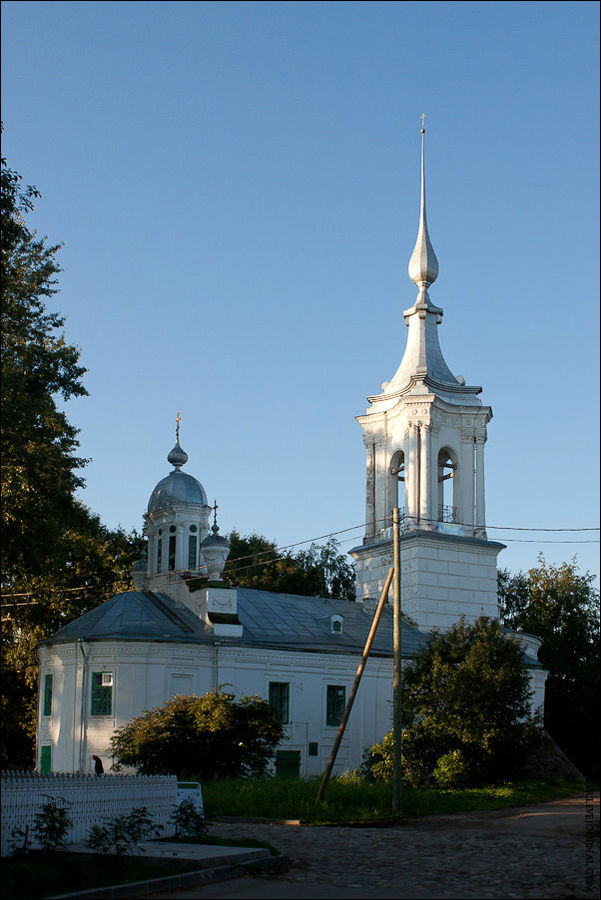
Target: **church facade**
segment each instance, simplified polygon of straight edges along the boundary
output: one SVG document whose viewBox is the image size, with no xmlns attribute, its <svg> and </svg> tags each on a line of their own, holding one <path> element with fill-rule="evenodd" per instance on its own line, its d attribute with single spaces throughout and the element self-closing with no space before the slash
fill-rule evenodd
<svg viewBox="0 0 601 900">
<path fill-rule="evenodd" d="M 92 771 L 92 755 L 103 757 L 108 770 L 110 735 L 135 715 L 162 704 L 175 694 L 199 694 L 221 688 L 238 696 L 256 694 L 269 700 L 286 732 L 276 754 L 276 770 L 306 776 L 321 773 L 326 766 L 383 585 L 392 562 L 392 510 L 402 509 L 402 642 L 404 663 L 420 652 L 433 628 L 446 629 L 463 615 L 470 621 L 481 615 L 497 616 L 496 559 L 504 545 L 487 539 L 484 500 L 484 443 L 492 411 L 479 400 L 481 389 L 452 374 L 442 356 L 438 336 L 443 310 L 433 304 L 427 291 L 438 275 L 438 265 L 427 230 L 422 130 L 421 199 L 418 235 L 408 272 L 419 290 L 414 304 L 403 313 L 408 330 L 406 350 L 396 374 L 370 402 L 366 415 L 358 416 L 366 449 L 366 529 L 362 544 L 352 550 L 357 576 L 356 603 L 230 587 L 219 580 L 230 548 L 215 522 L 209 527 L 211 510 L 203 484 L 182 469 L 189 460 L 179 440 L 179 416 L 174 449 L 167 455 L 173 470 L 153 489 L 145 516 L 148 555 L 132 570 L 133 590 L 117 595 L 60 630 L 37 647 L 40 664 L 37 764 L 42 771 Z M 392 609 L 386 606 L 338 756 L 335 774 L 359 766 L 364 750 L 390 730 L 392 715 Z M 519 635 L 530 668 L 534 707 L 542 705 L 546 673 L 535 659 L 541 642 L 532 636 Z"/>
</svg>

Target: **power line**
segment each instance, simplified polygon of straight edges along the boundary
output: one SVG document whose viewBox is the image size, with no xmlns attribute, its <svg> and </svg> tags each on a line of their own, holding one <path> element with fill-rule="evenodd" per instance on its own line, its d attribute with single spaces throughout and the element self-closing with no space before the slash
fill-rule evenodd
<svg viewBox="0 0 601 900">
<path fill-rule="evenodd" d="M 260 557 L 276 554 L 308 543 L 312 543 L 366 527 L 369 523 L 364 522 L 359 524 L 282 546 L 239 557 L 231 561 L 232 567 L 239 562 L 250 560 L 257 560 L 257 562 L 230 570 L 233 576 L 261 564 L 268 565 L 282 561 L 280 554 L 271 560 L 258 561 Z M 599 527 L 536 528 L 521 526 L 499 526 L 487 525 L 485 529 L 554 533 L 564 533 L 600 531 Z M 553 544 L 572 544 L 599 543 L 599 540 L 586 540 L 576 541 L 568 540 L 528 539 L 502 538 L 508 542 L 521 542 Z M 51 588 L 54 593 L 63 594 L 69 592 L 85 591 L 89 594 L 106 590 L 101 586 L 95 586 L 84 585 L 73 588 Z M 15 593 L 2 593 L 0 597 L 21 597 L 30 596 L 38 591 L 44 591 L 43 587 L 31 591 Z M 419 522 L 439 524 L 439 520 L 420 517 Z M 387 516 L 374 520 L 374 524 L 381 522 L 391 521 L 391 517 Z M 473 528 L 473 524 L 455 522 L 450 524 Z M 202 576 L 195 575 L 181 580 L 186 582 L 195 580 Z M 170 574 L 182 574 L 189 570 L 173 570 Z M 339 543 L 346 543 L 356 538 L 351 538 Z"/>
</svg>

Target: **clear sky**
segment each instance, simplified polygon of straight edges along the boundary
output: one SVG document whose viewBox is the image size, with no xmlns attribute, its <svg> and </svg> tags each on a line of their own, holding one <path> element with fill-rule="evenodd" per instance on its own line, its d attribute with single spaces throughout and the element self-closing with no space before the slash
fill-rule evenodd
<svg viewBox="0 0 601 900">
<path fill-rule="evenodd" d="M 67 318 L 67 338 L 81 348 L 89 397 L 69 403 L 69 417 L 81 430 L 81 453 L 90 459 L 83 499 L 110 526 L 139 527 L 152 488 L 168 471 L 177 409 L 182 413 L 182 444 L 191 457 L 187 468 L 219 502 L 222 531 L 260 532 L 284 545 L 364 522 L 364 447 L 356 417 L 400 363 L 406 335 L 401 313 L 416 297 L 406 269 L 417 231 L 419 180 L 419 113 L 427 113 L 428 225 L 441 270 L 430 296 L 446 313 L 439 334 L 450 369 L 483 388 L 482 399 L 493 407 L 486 452 L 488 526 L 587 527 L 598 525 L 598 3 L 592 2 L 9 2 L 2 3 L 3 156 L 43 194 L 31 222 L 53 242 L 64 241 L 59 309 Z M 577 554 L 582 568 L 598 572 L 598 543 L 544 544 L 541 539 L 595 541 L 599 533 L 532 534 L 489 529 L 491 539 L 523 538 L 531 543 L 509 543 L 498 563 L 515 570 L 534 566 L 539 550 L 556 563 Z M 359 542 L 359 530 L 342 535 L 344 550 Z"/>
</svg>

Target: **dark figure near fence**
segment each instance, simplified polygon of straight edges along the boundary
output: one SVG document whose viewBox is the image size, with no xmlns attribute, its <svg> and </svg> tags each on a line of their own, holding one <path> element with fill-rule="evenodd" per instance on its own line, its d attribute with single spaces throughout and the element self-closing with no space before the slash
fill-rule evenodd
<svg viewBox="0 0 601 900">
<path fill-rule="evenodd" d="M 96 755 L 93 755 L 92 758 L 95 764 L 95 774 L 100 775 L 104 773 L 104 769 L 102 761 L 100 757 Z"/>
</svg>

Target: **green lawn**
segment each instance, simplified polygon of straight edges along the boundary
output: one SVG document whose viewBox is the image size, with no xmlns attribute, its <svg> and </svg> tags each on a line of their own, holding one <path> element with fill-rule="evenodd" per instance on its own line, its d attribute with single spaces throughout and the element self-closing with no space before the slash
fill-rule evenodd
<svg viewBox="0 0 601 900">
<path fill-rule="evenodd" d="M 256 818 L 297 819 L 307 823 L 343 823 L 393 819 L 474 810 L 498 809 L 554 799 L 583 792 L 583 785 L 577 781 L 525 781 L 499 786 L 446 791 L 433 789 L 403 789 L 403 816 L 395 816 L 391 810 L 391 785 L 384 783 L 371 783 L 354 776 L 342 777 L 330 781 L 325 801 L 317 807 L 315 801 L 320 779 L 288 780 L 275 778 L 226 780 L 203 783 L 205 813 L 209 819 L 221 816 L 230 816 Z"/>
</svg>

